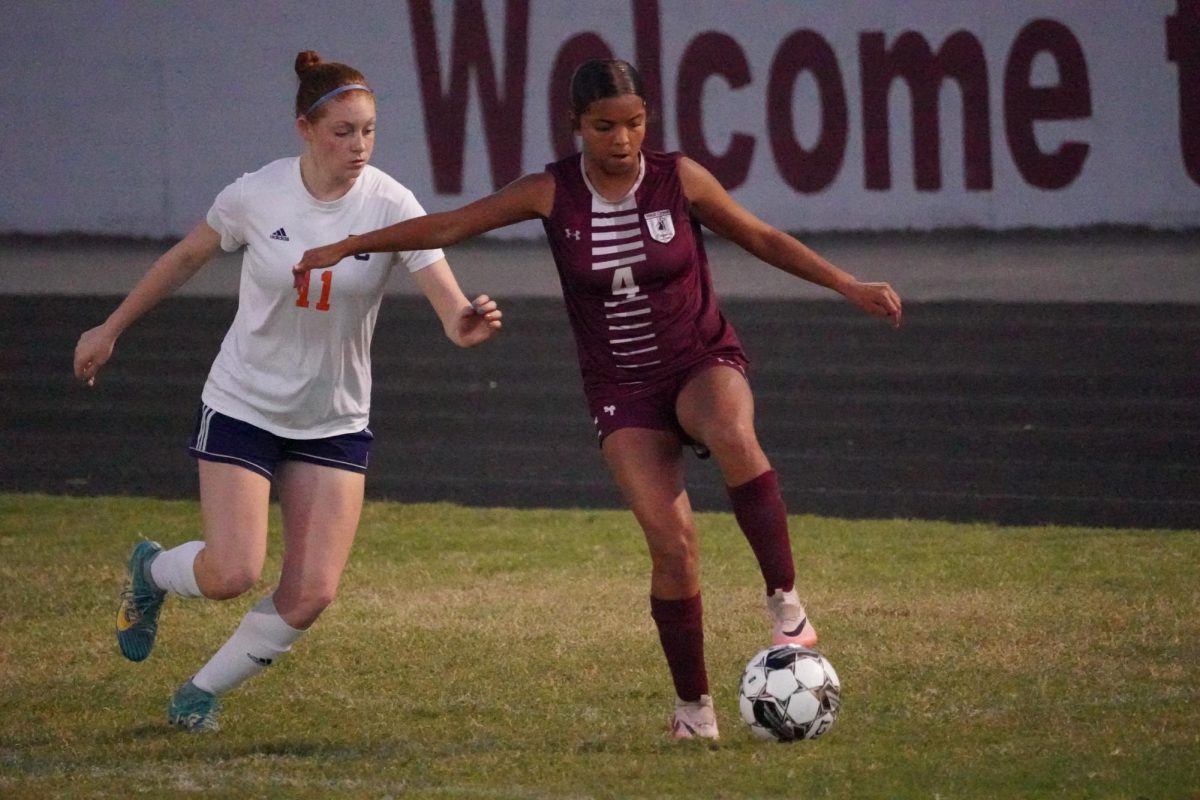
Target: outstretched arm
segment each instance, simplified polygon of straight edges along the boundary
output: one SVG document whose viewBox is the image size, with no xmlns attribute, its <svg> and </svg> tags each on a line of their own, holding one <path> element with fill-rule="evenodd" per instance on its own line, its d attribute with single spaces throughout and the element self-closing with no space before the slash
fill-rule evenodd
<svg viewBox="0 0 1200 800">
<path fill-rule="evenodd" d="M 484 342 L 502 327 L 501 313 L 495 301 L 482 294 L 471 303 L 464 295 L 447 261 L 443 258 L 413 273 L 416 284 L 432 305 L 442 322 L 444 331 L 449 339 L 461 347 L 470 347 Z"/>
<path fill-rule="evenodd" d="M 703 224 L 722 236 L 734 242 L 758 258 L 790 274 L 838 292 L 869 314 L 888 317 L 894 326 L 900 326 L 902 306 L 899 296 L 886 282 L 865 283 L 837 267 L 791 236 L 762 221 L 735 201 L 707 169 L 686 157 L 680 160 L 680 175 L 684 190 L 695 215 Z"/>
<path fill-rule="evenodd" d="M 104 323 L 83 333 L 78 341 L 74 355 L 74 373 L 76 378 L 90 386 L 94 384 L 95 377 L 111 356 L 117 339 L 130 325 L 189 279 L 206 263 L 210 260 L 220 247 L 220 234 L 203 220 L 179 242 L 155 261 L 146 273 Z"/>
<path fill-rule="evenodd" d="M 307 251 L 292 270 L 298 281 L 309 270 L 333 266 L 345 258 L 358 253 L 377 252 L 398 252 L 446 247 L 492 230 L 541 216 L 548 216 L 552 209 L 554 194 L 553 176 L 543 172 L 522 177 L 495 193 L 454 210 L 421 216 Z"/>
</svg>

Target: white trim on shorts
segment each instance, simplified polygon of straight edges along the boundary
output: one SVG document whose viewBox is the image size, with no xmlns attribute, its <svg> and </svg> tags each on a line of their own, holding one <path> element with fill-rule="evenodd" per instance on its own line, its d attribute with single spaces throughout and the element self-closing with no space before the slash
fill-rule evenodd
<svg viewBox="0 0 1200 800">
<path fill-rule="evenodd" d="M 343 464 L 350 468 L 350 471 L 365 475 L 366 466 L 351 462 L 314 455 L 293 449 L 289 453 L 333 464 Z M 291 458 L 281 460 L 303 460 L 299 459 Z"/>
<path fill-rule="evenodd" d="M 196 458 L 201 455 L 212 457 L 209 459 L 198 459 L 201 460 L 207 460 L 211 463 L 232 463 L 236 462 L 236 465 L 242 465 L 259 475 L 264 476 L 270 480 L 273 480 L 274 476 L 272 472 L 268 470 L 258 463 L 227 454 L 213 452 L 206 450 L 201 450 L 195 447 L 188 448 Z"/>
</svg>

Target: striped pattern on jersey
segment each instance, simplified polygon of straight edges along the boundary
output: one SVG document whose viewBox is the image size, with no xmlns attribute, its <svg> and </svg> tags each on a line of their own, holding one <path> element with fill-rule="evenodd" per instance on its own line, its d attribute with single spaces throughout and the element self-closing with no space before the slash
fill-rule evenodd
<svg viewBox="0 0 1200 800">
<path fill-rule="evenodd" d="M 636 370 L 660 364 L 662 360 L 657 357 L 657 334 L 653 330 L 652 309 L 647 295 L 636 290 L 636 280 L 630 280 L 627 292 L 620 289 L 614 272 L 614 299 L 604 302 L 608 339 L 615 366 L 621 369 Z M 633 270 L 634 266 L 646 260 L 645 244 L 636 201 L 632 194 L 619 204 L 607 203 L 593 196 L 591 223 L 591 270 Z"/>
<path fill-rule="evenodd" d="M 713 292 L 698 223 L 693 218 L 678 175 L 679 154 L 642 151 L 638 177 L 624 197 L 614 201 L 602 197 L 590 183 L 581 153 L 546 165 L 555 182 L 554 204 L 542 222 L 560 279 L 586 392 L 592 400 L 624 398 L 650 384 L 673 377 L 709 355 L 741 355 L 736 336 L 721 314 Z"/>
</svg>

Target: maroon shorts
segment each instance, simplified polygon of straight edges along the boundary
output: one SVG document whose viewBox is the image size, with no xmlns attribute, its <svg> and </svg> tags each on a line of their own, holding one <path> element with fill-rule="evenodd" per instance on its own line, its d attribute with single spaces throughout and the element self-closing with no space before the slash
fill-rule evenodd
<svg viewBox="0 0 1200 800">
<path fill-rule="evenodd" d="M 682 372 L 661 380 L 624 386 L 605 386 L 602 391 L 594 390 L 588 392 L 589 411 L 594 420 L 599 444 L 610 434 L 622 428 L 642 428 L 676 432 L 685 444 L 700 445 L 688 436 L 678 421 L 676 411 L 676 400 L 686 384 L 699 373 L 716 366 L 731 367 L 747 377 L 748 362 L 742 354 L 728 353 L 707 355 Z"/>
</svg>

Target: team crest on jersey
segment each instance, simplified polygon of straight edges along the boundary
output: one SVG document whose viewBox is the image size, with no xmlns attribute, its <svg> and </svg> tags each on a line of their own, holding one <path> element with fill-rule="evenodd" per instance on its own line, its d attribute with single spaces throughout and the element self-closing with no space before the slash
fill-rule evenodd
<svg viewBox="0 0 1200 800">
<path fill-rule="evenodd" d="M 670 210 L 662 210 L 648 213 L 644 215 L 649 233 L 654 240 L 664 244 L 670 242 L 676 234 Z"/>
</svg>

